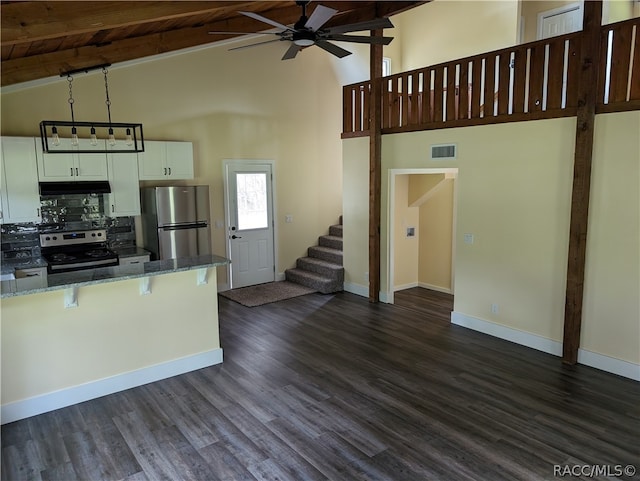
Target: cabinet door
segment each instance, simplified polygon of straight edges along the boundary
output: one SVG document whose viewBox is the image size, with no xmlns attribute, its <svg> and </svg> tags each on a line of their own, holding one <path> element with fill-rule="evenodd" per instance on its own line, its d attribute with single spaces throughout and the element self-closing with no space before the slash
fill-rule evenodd
<svg viewBox="0 0 640 481">
<path fill-rule="evenodd" d="M 39 138 L 35 138 L 38 172 L 38 177 L 40 181 L 69 181 L 74 179 L 74 172 L 75 163 L 74 154 L 70 153 L 43 153 L 41 142 Z M 60 142 L 59 148 L 66 150 L 72 148 L 70 140 L 62 138 Z M 51 145 L 51 138 L 48 143 Z"/>
<path fill-rule="evenodd" d="M 79 147 L 83 150 L 102 150 L 103 152 L 99 153 L 83 153 L 75 154 L 75 161 L 74 170 L 75 176 L 74 180 L 92 181 L 99 180 L 108 180 L 107 165 L 107 155 L 104 153 L 106 142 L 103 140 L 99 140 L 96 146 L 91 145 L 89 139 L 79 139 Z"/>
<path fill-rule="evenodd" d="M 140 215 L 140 201 L 137 157 L 136 153 L 117 153 L 115 154 L 108 154 L 108 170 L 111 192 L 108 197 L 109 202 L 108 209 L 108 215 L 111 217 L 124 216 L 133 216 Z"/>
<path fill-rule="evenodd" d="M 166 162 L 167 172 L 170 179 L 194 179 L 193 154 L 193 146 L 192 142 L 166 142 Z"/>
<path fill-rule="evenodd" d="M 166 155 L 166 142 L 160 141 L 150 141 L 144 140 L 145 151 L 138 153 L 139 180 L 167 180 Z"/>
<path fill-rule="evenodd" d="M 35 143 L 33 138 L 13 138 L 3 137 L 1 142 L 2 186 L 2 223 L 40 222 L 40 202 Z"/>
</svg>

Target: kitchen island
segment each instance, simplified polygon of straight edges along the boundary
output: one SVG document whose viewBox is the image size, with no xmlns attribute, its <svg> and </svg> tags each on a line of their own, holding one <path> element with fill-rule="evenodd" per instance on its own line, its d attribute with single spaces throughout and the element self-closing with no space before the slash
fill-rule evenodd
<svg viewBox="0 0 640 481">
<path fill-rule="evenodd" d="M 49 275 L 44 286 L 3 282 L 1 331 L 2 381 L 0 421 L 5 423 L 222 362 L 222 351 L 219 339 L 216 267 L 227 264 L 228 260 L 218 256 L 203 256 L 124 266 L 107 267 Z"/>
</svg>

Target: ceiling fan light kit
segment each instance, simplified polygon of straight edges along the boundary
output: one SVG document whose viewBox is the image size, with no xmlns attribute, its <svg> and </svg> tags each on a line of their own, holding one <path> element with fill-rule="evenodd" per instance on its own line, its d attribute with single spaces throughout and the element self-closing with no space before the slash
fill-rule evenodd
<svg viewBox="0 0 640 481">
<path fill-rule="evenodd" d="M 61 78 L 66 76 L 69 84 L 69 97 L 68 102 L 70 107 L 71 121 L 62 121 L 44 120 L 40 122 L 40 133 L 43 151 L 47 153 L 58 153 L 62 154 L 75 153 L 128 153 L 144 151 L 144 141 L 141 123 L 134 123 L 112 122 L 110 108 L 111 103 L 109 95 L 107 69 L 110 65 L 106 64 L 62 73 Z M 102 68 L 105 86 L 105 104 L 107 108 L 108 122 L 92 121 L 75 121 L 74 102 L 72 89 L 73 83 L 73 74 L 81 72 L 87 72 Z M 79 141 L 84 138 L 88 139 L 91 147 L 83 148 L 84 143 Z M 98 148 L 99 139 L 104 139 L 104 148 Z M 69 142 L 61 142 L 61 138 L 70 138 Z"/>
<path fill-rule="evenodd" d="M 351 52 L 330 42 L 334 41 L 371 44 L 376 45 L 388 45 L 394 37 L 381 37 L 350 35 L 344 35 L 345 33 L 388 28 L 394 28 L 389 18 L 380 18 L 351 24 L 322 28 L 338 11 L 320 4 L 316 6 L 310 17 L 306 16 L 306 7 L 310 1 L 295 1 L 302 9 L 302 14 L 299 20 L 291 27 L 278 22 L 253 12 L 240 11 L 239 13 L 272 26 L 281 30 L 277 32 L 235 32 L 211 31 L 210 34 L 240 34 L 245 35 L 258 34 L 279 36 L 277 39 L 232 48 L 229 50 L 238 50 L 280 41 L 290 41 L 292 44 L 281 59 L 284 60 L 293 59 L 301 49 L 315 45 L 339 58 L 342 58 L 351 54 Z"/>
</svg>

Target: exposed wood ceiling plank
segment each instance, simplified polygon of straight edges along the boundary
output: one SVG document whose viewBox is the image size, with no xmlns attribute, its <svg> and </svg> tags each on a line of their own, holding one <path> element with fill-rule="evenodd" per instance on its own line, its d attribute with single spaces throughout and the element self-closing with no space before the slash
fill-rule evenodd
<svg viewBox="0 0 640 481">
<path fill-rule="evenodd" d="M 2 45 L 41 40 L 133 25 L 201 14 L 218 10 L 223 6 L 242 7 L 245 2 L 213 2 L 209 1 L 191 2 L 125 2 L 110 1 L 98 2 L 36 2 L 14 3 L 3 5 L 1 23 L 2 27 L 1 38 Z"/>
<path fill-rule="evenodd" d="M 284 1 L 213 1 L 115 2 L 111 1 L 67 2 L 5 2 L 1 3 L 2 37 L 2 58 L 1 81 L 2 86 L 58 75 L 65 71 L 88 68 L 105 63 L 113 64 L 214 42 L 238 35 L 209 35 L 207 31 L 257 32 L 270 29 L 270 24 L 239 14 L 239 10 L 252 11 L 284 24 L 294 24 L 299 18 L 302 10 L 292 0 Z M 423 1 L 336 1 L 329 4 L 340 11 L 326 25 L 331 26 L 355 23 L 393 14 L 424 3 Z M 312 3 L 308 15 L 313 11 Z"/>
</svg>

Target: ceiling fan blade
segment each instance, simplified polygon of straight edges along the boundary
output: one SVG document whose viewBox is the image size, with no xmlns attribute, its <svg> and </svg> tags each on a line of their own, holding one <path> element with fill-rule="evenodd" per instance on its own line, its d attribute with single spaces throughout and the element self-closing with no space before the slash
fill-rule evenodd
<svg viewBox="0 0 640 481">
<path fill-rule="evenodd" d="M 223 31 L 209 31 L 208 34 L 217 35 L 281 35 L 281 32 L 243 32 Z"/>
<path fill-rule="evenodd" d="M 322 39 L 317 39 L 315 45 L 340 58 L 347 56 L 352 54 L 348 51 L 327 41 Z"/>
<path fill-rule="evenodd" d="M 363 43 L 381 45 L 388 45 L 393 39 L 393 37 L 382 37 L 349 35 L 337 34 L 332 34 L 321 37 L 326 40 L 339 41 L 359 43 Z"/>
<path fill-rule="evenodd" d="M 313 12 L 305 24 L 305 27 L 309 29 L 314 32 L 320 28 L 339 11 L 319 4 L 315 8 Z"/>
<path fill-rule="evenodd" d="M 230 47 L 229 51 L 236 50 L 244 49 L 248 48 L 262 45 L 271 43 L 276 42 L 282 41 L 282 39 L 273 39 L 275 40 L 270 40 L 263 42 L 255 43 L 247 45 L 231 48 Z"/>
<path fill-rule="evenodd" d="M 295 30 L 285 25 L 267 18 L 254 12 L 250 12 L 240 11 L 238 13 L 271 25 L 285 30 L 295 31 Z"/>
<path fill-rule="evenodd" d="M 292 43 L 288 50 L 287 50 L 282 58 L 282 60 L 293 59 L 302 48 L 302 47 Z"/>
<path fill-rule="evenodd" d="M 361 22 L 339 26 L 332 27 L 325 29 L 326 33 L 331 34 L 338 34 L 366 30 L 372 30 L 388 28 L 392 28 L 394 27 L 391 21 L 387 18 L 380 18 L 367 21 Z"/>
</svg>

